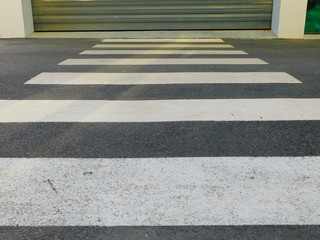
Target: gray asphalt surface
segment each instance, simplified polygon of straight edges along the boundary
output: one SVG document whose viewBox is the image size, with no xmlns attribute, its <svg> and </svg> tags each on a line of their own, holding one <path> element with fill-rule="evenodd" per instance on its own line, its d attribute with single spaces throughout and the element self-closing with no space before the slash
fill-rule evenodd
<svg viewBox="0 0 320 240">
<path fill-rule="evenodd" d="M 0 228 L 0 235 L 1 239 L 17 239 L 30 240 L 39 239 L 72 240 L 85 239 L 89 240 L 94 239 L 103 240 L 130 240 L 134 239 L 145 240 L 220 240 L 225 239 L 248 240 L 256 240 L 260 239 L 267 240 L 276 240 L 280 239 L 293 240 L 318 240 L 320 235 L 320 228 L 317 226 L 199 226 L 197 227 L 116 227 L 112 228 L 100 227 L 37 227 L 8 227 Z"/>
<path fill-rule="evenodd" d="M 286 98 L 290 97 L 299 98 L 320 98 L 320 71 L 319 67 L 320 57 L 320 40 L 225 40 L 225 42 L 234 45 L 236 50 L 246 51 L 249 55 L 236 56 L 224 55 L 215 55 L 216 58 L 234 57 L 241 58 L 256 57 L 268 62 L 268 65 L 205 65 L 137 66 L 60 66 L 56 65 L 68 58 L 88 58 L 88 55 L 78 55 L 84 50 L 90 49 L 101 40 L 65 39 L 24 39 L 22 40 L 0 40 L 0 95 L 1 99 L 96 99 L 105 100 L 120 99 L 124 100 L 143 99 L 193 99 L 238 98 Z M 245 72 L 249 71 L 264 72 L 286 72 L 303 82 L 303 85 L 273 84 L 244 84 L 238 85 L 228 84 L 210 85 L 206 84 L 200 85 L 179 85 L 161 86 L 157 85 L 129 86 L 50 86 L 23 85 L 26 81 L 42 72 L 74 72 L 80 72 L 213 72 Z M 114 58 L 133 57 L 137 58 L 164 57 L 166 55 L 94 55 L 93 58 Z M 189 58 L 210 57 L 210 55 L 193 55 L 191 56 L 183 56 Z M 170 57 L 181 57 L 181 54 Z"/>
<path fill-rule="evenodd" d="M 248 52 L 247 56 L 232 56 L 236 58 L 247 57 L 255 57 L 267 61 L 269 65 L 237 66 L 233 65 L 165 66 L 60 66 L 56 65 L 68 58 L 89 58 L 78 53 L 91 48 L 102 40 L 99 39 L 16 39 L 12 40 L 0 40 L 0 99 L 49 99 L 105 100 L 190 99 L 253 98 L 320 98 L 320 40 L 224 40 L 236 49 Z M 103 158 L 126 157 L 153 157 L 268 156 L 320 156 L 320 121 L 282 121 L 280 122 L 198 122 L 152 123 L 0 123 L 0 157 L 99 157 Z M 320 239 L 320 226 L 252 226 L 234 227 L 230 226 L 200 227 L 121 227 L 117 228 L 79 227 L 46 227 L 40 228 L 10 227 L 0 227 L 0 239 Z M 25 82 L 42 72 L 169 72 L 249 72 L 286 72 L 299 80 L 304 84 L 217 84 L 190 85 L 90 86 L 76 86 L 24 85 Z M 93 58 L 119 58 L 133 55 L 100 55 Z M 140 58 L 165 57 L 158 55 L 134 55 Z M 185 57 L 205 57 L 199 54 Z M 232 57 L 220 55 L 215 57 Z M 182 55 L 175 55 L 178 59 Z"/>
</svg>

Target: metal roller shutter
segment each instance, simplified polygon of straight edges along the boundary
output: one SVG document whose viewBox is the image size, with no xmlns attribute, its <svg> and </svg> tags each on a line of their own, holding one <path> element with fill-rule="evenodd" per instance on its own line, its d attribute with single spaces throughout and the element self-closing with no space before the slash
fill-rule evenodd
<svg viewBox="0 0 320 240">
<path fill-rule="evenodd" d="M 91 0 L 87 1 L 79 0 L 32 0 L 35 27 L 35 31 L 87 31 L 120 30 L 162 30 L 197 29 L 270 29 L 271 25 L 272 10 L 273 0 Z"/>
</svg>

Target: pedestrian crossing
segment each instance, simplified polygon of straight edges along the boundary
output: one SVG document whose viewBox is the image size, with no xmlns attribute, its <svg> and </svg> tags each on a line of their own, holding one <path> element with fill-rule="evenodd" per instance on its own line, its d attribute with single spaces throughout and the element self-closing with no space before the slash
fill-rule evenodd
<svg viewBox="0 0 320 240">
<path fill-rule="evenodd" d="M 0 226 L 100 226 L 112 227 L 121 226 L 202 226 L 257 225 L 310 225 L 319 224 L 319 164 L 320 158 L 304 151 L 286 157 L 271 153 L 282 144 L 285 151 L 292 150 L 309 138 L 311 144 L 317 144 L 315 128 L 310 127 L 310 135 L 296 139 L 297 143 L 286 143 L 286 138 L 293 130 L 311 122 L 320 120 L 320 98 L 235 98 L 228 96 L 218 99 L 187 98 L 183 99 L 167 99 L 165 94 L 162 99 L 124 100 L 44 99 L 0 100 L 0 122 L 7 127 L 25 126 L 35 132 L 37 137 L 22 133 L 28 143 L 20 156 L 0 157 L 0 200 L 2 211 L 7 214 L 0 216 Z M 147 86 L 168 87 L 175 85 L 245 85 L 252 86 L 270 84 L 276 88 L 279 84 L 302 86 L 302 81 L 285 72 L 252 71 L 232 72 L 202 72 L 190 70 L 189 66 L 216 65 L 264 67 L 269 65 L 268 61 L 252 57 L 245 51 L 239 50 L 219 39 L 105 39 L 91 49 L 80 52 L 78 58 L 68 58 L 57 65 L 65 70 L 75 66 L 119 66 L 126 70 L 128 66 L 138 66 L 134 70 L 110 72 L 78 71 L 44 72 L 25 82 L 28 87 L 42 86 L 47 87 L 66 86 L 79 87 L 101 86 L 112 87 L 125 86 L 134 91 Z M 168 66 L 186 66 L 188 71 L 143 72 L 139 66 L 156 66 L 164 69 Z M 54 134 L 48 133 L 47 129 L 55 129 Z M 114 54 L 135 55 L 115 57 Z M 203 152 L 199 154 L 196 150 L 202 148 Z M 26 156 L 29 151 L 34 154 Z"/>
<path fill-rule="evenodd" d="M 2 211 L 7 212 L 6 217 L 1 219 L 1 225 L 38 226 L 134 226 L 192 226 L 229 225 L 276 225 L 317 224 L 319 219 L 318 212 L 311 209 L 317 209 L 320 195 L 318 188 L 319 181 L 312 181 L 317 179 L 320 168 L 319 157 L 301 158 L 288 158 L 280 157 L 266 158 L 231 157 L 227 158 L 166 158 L 124 159 L 79 159 L 31 158 L 0 159 L 0 170 L 7 176 L 0 179 L 0 196 Z"/>
<path fill-rule="evenodd" d="M 22 100 L 0 101 L 0 106 L 3 113 L 0 117 L 0 122 L 8 123 L 9 122 L 112 122 L 167 122 L 200 121 L 289 121 L 320 120 L 320 99 L 222 99 L 207 100 L 146 100 L 127 101 L 81 100 Z"/>
<path fill-rule="evenodd" d="M 79 54 L 86 55 L 98 55 L 119 54 L 137 54 L 141 55 L 146 54 L 150 55 L 161 54 L 168 54 L 172 55 L 173 54 L 194 55 L 196 54 L 201 55 L 247 55 L 247 53 L 243 51 L 239 50 L 188 50 L 86 50 L 82 52 Z"/>
<path fill-rule="evenodd" d="M 102 40 L 102 42 L 113 43 L 155 43 L 163 43 L 167 44 L 168 43 L 172 44 L 173 43 L 205 43 L 223 43 L 225 42 L 221 39 L 182 39 L 184 38 L 178 39 L 171 38 L 153 39 L 142 39 L 144 38 L 138 39 L 139 38 L 135 39 L 106 39 Z"/>
<path fill-rule="evenodd" d="M 136 44 L 132 43 L 128 44 L 113 44 L 109 43 L 109 44 L 104 43 L 102 44 L 97 44 L 92 47 L 95 48 L 104 48 L 119 49 L 117 48 L 126 49 L 146 49 L 150 48 L 155 49 L 182 49 L 191 48 L 195 49 L 214 48 L 235 48 L 231 45 L 227 44 L 215 44 L 211 43 L 191 44 L 186 44 L 180 43 L 172 44 L 168 43 L 162 44 L 154 44 L 150 43 L 144 44 Z"/>
<path fill-rule="evenodd" d="M 287 73 L 279 72 L 202 72 L 198 73 L 192 72 L 182 72 L 160 73 L 93 73 L 95 72 L 87 73 L 54 72 L 56 73 L 45 72 L 40 74 L 26 82 L 25 84 L 33 84 L 64 85 L 136 85 L 145 84 L 149 85 L 158 84 L 207 84 L 260 84 L 273 83 L 296 84 L 301 84 L 301 82 Z"/>
<path fill-rule="evenodd" d="M 123 59 L 115 58 L 92 58 L 88 59 L 68 59 L 60 63 L 59 65 L 200 65 L 211 64 L 218 65 L 216 64 L 228 65 L 232 65 L 237 64 L 242 65 L 253 64 L 257 65 L 258 64 L 269 64 L 264 61 L 256 58 L 247 58 L 243 59 L 229 58 L 194 58 L 190 59 L 184 58 L 180 59 L 168 58 L 143 58 L 145 59 L 137 58 L 127 58 Z"/>
</svg>

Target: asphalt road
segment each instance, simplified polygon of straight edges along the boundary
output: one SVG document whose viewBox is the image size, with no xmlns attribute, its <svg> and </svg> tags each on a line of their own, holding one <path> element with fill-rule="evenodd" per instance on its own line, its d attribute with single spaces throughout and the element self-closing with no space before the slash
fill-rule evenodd
<svg viewBox="0 0 320 240">
<path fill-rule="evenodd" d="M 202 65 L 188 66 L 184 65 L 144 66 L 58 66 L 59 63 L 69 58 L 89 58 L 85 55 L 78 54 L 85 50 L 90 49 L 101 40 L 67 39 L 25 39 L 21 40 L 0 40 L 1 82 L 1 99 L 75 99 L 82 100 L 87 99 L 112 100 L 116 99 L 127 100 L 168 99 L 191 99 L 252 98 L 316 98 L 320 97 L 319 86 L 319 40 L 225 40 L 226 43 L 230 43 L 238 50 L 243 50 L 250 55 L 235 56 L 239 58 L 259 58 L 270 63 L 266 65 Z M 213 85 L 176 85 L 152 86 L 148 85 L 140 86 L 38 86 L 23 85 L 25 82 L 43 72 L 214 72 L 245 72 L 249 71 L 258 72 L 286 72 L 303 82 L 303 85 L 271 84 L 254 84 L 230 85 L 225 84 Z M 165 57 L 161 55 L 135 55 L 134 58 Z M 108 58 L 114 58 L 133 57 L 133 55 L 108 55 Z M 207 55 L 188 55 L 182 57 L 189 58 L 207 57 Z M 219 58 L 231 57 L 226 55 L 213 56 Z M 105 56 L 94 55 L 94 58 L 104 58 Z M 175 55 L 170 57 L 181 57 L 181 55 Z"/>
<path fill-rule="evenodd" d="M 225 39 L 225 43 L 233 45 L 235 49 L 245 51 L 249 55 L 240 55 L 235 58 L 258 58 L 270 64 L 266 65 L 188 65 L 68 66 L 57 65 L 68 58 L 89 58 L 85 55 L 78 55 L 82 51 L 91 49 L 93 45 L 100 43 L 101 39 L 14 39 L 0 41 L 0 100 L 160 100 L 183 99 L 226 99 L 287 98 L 320 98 L 320 40 L 233 40 Z M 188 157 L 291 157 L 320 156 L 320 121 L 223 121 L 217 122 L 203 121 L 191 122 L 187 121 L 171 122 L 125 123 L 0 123 L 0 158 L 145 158 Z M 30 227 L 0 227 L 0 239 L 320 239 L 320 225 L 249 225 L 242 226 L 185 226 L 141 227 L 137 226 L 125 227 L 83 227 L 79 226 L 69 227 L 62 226 Z M 169 72 L 285 72 L 299 80 L 302 84 L 187 84 L 161 85 L 27 85 L 23 83 L 43 72 L 83 72 L 116 73 L 139 72 L 146 73 Z M 93 58 L 164 58 L 169 56 L 161 55 L 97 55 Z M 209 55 L 173 55 L 169 58 L 203 58 Z M 214 58 L 225 58 L 231 56 L 219 55 Z M 320 212 L 320 208 L 312 210 Z"/>
<path fill-rule="evenodd" d="M 89 58 L 78 53 L 90 48 L 101 40 L 69 39 L 25 39 L 21 40 L 0 40 L 0 99 L 23 100 L 149 100 L 170 99 L 217 99 L 284 98 L 320 98 L 320 41 L 314 40 L 225 40 L 225 42 L 233 45 L 236 49 L 243 50 L 250 55 L 237 56 L 237 58 L 255 57 L 268 62 L 268 65 L 188 65 L 118 66 L 58 66 L 59 63 L 69 58 Z M 234 156 L 320 156 L 320 127 L 319 122 L 280 121 L 282 122 L 195 122 L 133 123 L 65 123 L 61 124 L 51 123 L 40 123 L 0 124 L 0 157 L 129 157 Z M 43 72 L 194 72 L 286 72 L 299 80 L 304 84 L 199 84 L 106 86 L 102 85 L 24 85 L 25 82 Z M 134 55 L 138 58 L 165 57 L 161 55 Z M 134 57 L 131 55 L 107 55 L 112 58 Z M 198 55 L 187 55 L 186 58 L 209 57 Z M 222 58 L 226 55 L 219 55 L 214 58 Z M 181 58 L 180 54 L 171 57 Z M 94 58 L 107 57 L 95 55 Z"/>
</svg>

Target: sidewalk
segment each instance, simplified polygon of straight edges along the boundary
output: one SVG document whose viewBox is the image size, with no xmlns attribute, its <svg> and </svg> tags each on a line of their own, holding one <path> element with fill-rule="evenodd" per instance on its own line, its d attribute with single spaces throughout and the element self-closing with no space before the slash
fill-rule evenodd
<svg viewBox="0 0 320 240">
<path fill-rule="evenodd" d="M 186 39 L 209 38 L 239 39 L 278 39 L 272 31 L 268 30 L 248 30 L 246 31 L 242 30 L 236 31 L 221 30 L 217 31 L 124 31 L 94 32 L 36 32 L 29 35 L 28 38 L 111 38 L 109 39 L 117 38 L 122 38 L 126 39 L 135 38 L 144 38 L 148 39 L 163 38 L 182 38 Z M 320 34 L 305 34 L 303 39 L 320 39 Z"/>
<path fill-rule="evenodd" d="M 192 39 L 203 38 L 223 38 L 246 39 L 272 39 L 277 37 L 269 30 L 263 31 L 265 30 L 231 31 L 224 31 L 219 30 L 217 31 L 119 31 L 97 32 L 41 32 L 33 33 L 27 37 L 30 38 L 129 38 L 144 38 L 148 39 L 161 38 L 188 38 Z"/>
</svg>

